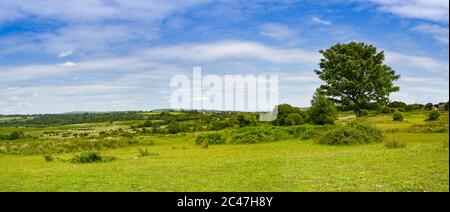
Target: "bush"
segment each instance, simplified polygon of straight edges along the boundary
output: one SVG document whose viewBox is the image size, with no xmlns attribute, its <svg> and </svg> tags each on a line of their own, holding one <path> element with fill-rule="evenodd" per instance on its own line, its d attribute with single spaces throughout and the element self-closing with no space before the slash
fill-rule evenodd
<svg viewBox="0 0 450 212">
<path fill-rule="evenodd" d="M 337 117 L 337 111 L 334 103 L 325 96 L 320 93 L 321 92 L 316 92 L 311 102 L 311 106 L 309 110 L 308 111 L 312 123 L 320 125 L 329 124 L 333 124 Z"/>
<path fill-rule="evenodd" d="M 292 114 L 296 114 L 300 115 L 302 120 L 298 120 L 301 122 L 305 122 L 304 121 L 306 118 L 306 112 L 302 110 L 299 108 L 292 106 L 288 104 L 280 104 L 282 105 L 278 105 L 277 118 L 277 119 L 272 122 L 274 126 L 275 125 L 280 126 L 285 126 L 292 125 L 291 121 L 292 121 L 293 118 L 295 119 L 299 119 L 297 115 L 290 115 Z M 290 118 L 286 118 L 289 116 L 291 116 Z M 293 116 L 295 116 L 297 117 L 293 117 Z"/>
<path fill-rule="evenodd" d="M 383 107 L 381 112 L 384 114 L 387 114 L 396 112 L 396 109 L 388 107 Z"/>
<path fill-rule="evenodd" d="M 214 144 L 224 144 L 226 140 L 224 136 L 218 133 L 210 133 L 212 134 L 201 135 L 197 137 L 195 142 L 197 145 L 201 145 L 206 142 L 209 144 L 213 145 Z"/>
<path fill-rule="evenodd" d="M 393 121 L 403 121 L 404 119 L 404 117 L 402 113 L 398 112 L 397 112 L 393 114 Z"/>
<path fill-rule="evenodd" d="M 158 156 L 160 154 L 156 153 L 150 152 L 146 149 L 138 149 L 139 152 L 138 157 L 154 156 Z"/>
<path fill-rule="evenodd" d="M 368 116 L 369 115 L 369 111 L 365 109 L 361 109 L 360 112 L 360 116 Z"/>
<path fill-rule="evenodd" d="M 407 105 L 405 108 L 406 111 L 420 110 L 425 106 L 421 104 L 409 104 L 411 105 Z"/>
<path fill-rule="evenodd" d="M 371 143 L 381 142 L 382 136 L 380 131 L 374 127 L 366 123 L 358 122 L 354 122 L 344 126 L 340 127 L 330 130 L 318 138 L 317 143 L 321 144 L 330 145 L 353 145 Z"/>
<path fill-rule="evenodd" d="M 114 157 L 109 157 L 101 156 L 99 153 L 95 152 L 85 152 L 78 155 L 75 155 L 70 161 L 73 163 L 86 163 L 103 162 L 107 162 L 117 159 Z"/>
<path fill-rule="evenodd" d="M 304 124 L 304 122 L 303 118 L 300 114 L 296 113 L 292 113 L 288 115 L 284 120 L 285 125 L 297 125 Z"/>
<path fill-rule="evenodd" d="M 434 109 L 434 105 L 432 103 L 428 103 L 422 108 L 426 110 L 430 110 Z"/>
<path fill-rule="evenodd" d="M 428 115 L 428 119 L 427 117 L 426 121 L 434 121 L 438 120 L 441 114 L 439 113 L 441 112 L 435 111 L 431 111 Z"/>
<path fill-rule="evenodd" d="M 9 135 L 8 140 L 17 140 L 22 138 L 25 137 L 23 132 L 21 131 L 15 131 L 13 132 Z"/>
<path fill-rule="evenodd" d="M 398 101 L 394 101 L 390 103 L 389 102 L 388 107 L 395 108 L 404 108 L 408 105 L 406 103 Z"/>
<path fill-rule="evenodd" d="M 50 162 L 54 161 L 54 157 L 51 155 L 43 155 L 43 156 L 45 160 L 45 161 Z"/>
<path fill-rule="evenodd" d="M 385 142 L 385 147 L 389 149 L 405 148 L 406 146 L 406 144 L 394 139 L 391 139 Z"/>
</svg>

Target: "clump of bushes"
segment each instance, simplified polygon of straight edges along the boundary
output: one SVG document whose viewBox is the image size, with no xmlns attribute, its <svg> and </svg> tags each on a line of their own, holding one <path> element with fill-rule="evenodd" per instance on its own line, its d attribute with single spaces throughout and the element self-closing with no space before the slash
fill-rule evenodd
<svg viewBox="0 0 450 212">
<path fill-rule="evenodd" d="M 153 156 L 159 156 L 159 154 L 158 153 L 154 153 L 149 151 L 146 149 L 138 149 L 139 155 L 138 153 L 138 157 L 142 157 Z"/>
<path fill-rule="evenodd" d="M 25 137 L 24 133 L 21 131 L 15 131 L 5 135 L 0 135 L 0 140 L 16 140 L 21 139 Z"/>
<path fill-rule="evenodd" d="M 224 144 L 226 140 L 226 138 L 222 135 L 218 133 L 209 133 L 211 134 L 200 135 L 196 138 L 195 142 L 197 145 L 201 145 L 205 143 L 212 144 L 210 145 L 219 144 Z"/>
<path fill-rule="evenodd" d="M 316 142 L 320 144 L 331 145 L 354 145 L 381 142 L 382 136 L 380 131 L 374 127 L 364 122 L 352 122 L 345 126 L 342 126 L 331 130 L 323 134 Z"/>
<path fill-rule="evenodd" d="M 307 112 L 296 107 L 294 107 L 288 104 L 282 104 L 277 106 L 277 110 L 278 114 L 277 115 L 277 119 L 272 122 L 273 125 L 280 126 L 300 125 L 306 123 L 308 118 L 307 116 Z"/>
<path fill-rule="evenodd" d="M 427 117 L 426 121 L 434 121 L 438 120 L 441 115 L 440 112 L 433 110 L 435 111 L 431 111 L 428 115 L 428 119 Z"/>
<path fill-rule="evenodd" d="M 387 107 L 383 107 L 381 111 L 383 114 L 387 114 L 396 112 L 396 109 L 395 108 Z"/>
<path fill-rule="evenodd" d="M 296 113 L 292 113 L 290 114 L 284 119 L 284 123 L 287 125 L 297 125 L 304 124 L 304 120 L 302 116 L 300 114 Z"/>
<path fill-rule="evenodd" d="M 406 147 L 406 144 L 397 140 L 394 139 L 390 139 L 385 142 L 385 147 L 389 149 L 393 149 L 404 148 Z"/>
<path fill-rule="evenodd" d="M 103 156 L 96 152 L 85 152 L 78 155 L 75 155 L 70 161 L 73 163 L 88 163 L 103 162 L 107 162 L 112 161 L 116 159 L 116 157 Z"/>
<path fill-rule="evenodd" d="M 393 114 L 393 121 L 403 121 L 404 119 L 404 117 L 402 113 L 398 112 L 397 112 Z"/>
</svg>

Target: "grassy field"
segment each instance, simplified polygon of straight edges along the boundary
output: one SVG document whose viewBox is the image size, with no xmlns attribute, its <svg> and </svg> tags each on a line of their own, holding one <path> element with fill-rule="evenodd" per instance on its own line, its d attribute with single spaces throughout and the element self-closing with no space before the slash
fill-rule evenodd
<svg viewBox="0 0 450 212">
<path fill-rule="evenodd" d="M 409 113 L 402 122 L 394 122 L 391 115 L 368 116 L 367 120 L 373 123 L 384 132 L 384 140 L 394 139 L 406 144 L 405 148 L 389 149 L 382 143 L 353 146 L 329 146 L 316 144 L 313 140 L 290 139 L 266 143 L 231 145 L 214 145 L 204 148 L 194 144 L 196 133 L 180 134 L 169 136 L 147 136 L 140 138 L 154 141 L 152 146 L 135 146 L 101 151 L 102 155 L 115 156 L 117 160 L 105 163 L 75 164 L 58 160 L 47 163 L 41 155 L 22 155 L 0 154 L 0 191 L 449 191 L 449 162 L 448 133 L 438 133 L 422 129 L 448 128 L 448 112 L 439 121 L 431 123 L 425 122 L 424 112 Z M 138 148 L 146 149 L 159 155 L 138 158 Z M 71 158 L 75 153 L 53 154 L 62 160 Z M 355 119 L 344 113 L 338 124 Z M 107 127 L 109 125 L 100 123 L 94 125 L 82 125 L 83 128 Z M 63 127 L 76 129 L 77 124 Z"/>
</svg>

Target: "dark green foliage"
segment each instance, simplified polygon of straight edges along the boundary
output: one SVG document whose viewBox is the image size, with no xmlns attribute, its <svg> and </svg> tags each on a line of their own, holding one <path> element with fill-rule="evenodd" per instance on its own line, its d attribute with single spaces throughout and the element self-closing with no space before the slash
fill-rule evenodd
<svg viewBox="0 0 450 212">
<path fill-rule="evenodd" d="M 393 121 L 403 121 L 404 119 L 404 117 L 402 113 L 398 112 L 397 112 L 393 114 Z"/>
<path fill-rule="evenodd" d="M 252 114 L 248 114 L 240 113 L 235 117 L 235 119 L 239 127 L 254 126 L 256 126 L 258 124 L 258 120 L 256 116 L 257 115 Z"/>
<path fill-rule="evenodd" d="M 404 148 L 406 147 L 406 144 L 397 140 L 394 139 L 390 139 L 385 142 L 385 147 L 389 149 L 393 149 Z"/>
<path fill-rule="evenodd" d="M 307 114 L 306 112 L 301 110 L 300 108 L 294 107 L 288 104 L 280 104 L 282 105 L 278 105 L 277 118 L 277 119 L 273 121 L 273 125 L 280 126 L 286 126 L 293 125 L 292 123 L 293 119 L 298 119 L 298 115 L 290 115 L 292 114 L 296 114 L 300 115 L 302 120 L 295 120 L 295 124 L 294 125 L 301 124 L 307 119 Z M 285 119 L 289 116 L 291 116 L 289 119 Z M 297 116 L 295 117 L 291 117 L 293 116 Z M 301 122 L 296 122 L 299 121 Z"/>
<path fill-rule="evenodd" d="M 397 110 L 393 108 L 387 107 L 383 107 L 381 111 L 383 114 L 387 114 L 396 112 Z"/>
<path fill-rule="evenodd" d="M 441 115 L 442 114 L 438 111 L 434 111 L 436 110 L 432 111 L 428 114 L 428 119 L 427 117 L 426 121 L 434 121 L 438 120 Z"/>
<path fill-rule="evenodd" d="M 398 101 L 392 101 L 394 102 L 390 102 L 387 106 L 393 108 L 404 108 L 408 105 L 406 103 Z"/>
<path fill-rule="evenodd" d="M 302 116 L 298 113 L 290 113 L 292 114 L 288 114 L 286 118 L 284 118 L 284 124 L 287 125 L 299 125 L 304 124 L 304 121 Z"/>
<path fill-rule="evenodd" d="M 24 133 L 21 131 L 14 131 L 12 132 L 8 135 L 9 134 L 5 135 L 0 135 L 0 140 L 16 140 L 21 139 L 25 137 Z"/>
<path fill-rule="evenodd" d="M 187 132 L 189 131 L 189 127 L 184 124 L 176 122 L 174 122 L 170 123 L 170 124 L 166 126 L 167 132 L 170 134 L 175 134 L 181 132 Z"/>
<path fill-rule="evenodd" d="M 226 138 L 222 135 L 218 133 L 208 133 L 210 134 L 202 135 L 198 136 L 195 141 L 196 144 L 199 145 L 204 144 L 202 143 L 207 143 L 212 145 L 215 144 L 224 144 L 226 140 Z"/>
<path fill-rule="evenodd" d="M 45 160 L 45 161 L 50 162 L 54 161 L 54 157 L 51 155 L 43 155 L 43 156 Z"/>
<path fill-rule="evenodd" d="M 366 123 L 360 122 L 349 123 L 347 126 L 342 126 L 331 130 L 321 136 L 316 142 L 320 144 L 331 145 L 354 145 L 372 143 L 381 142 L 382 136 L 380 131 L 374 127 Z"/>
<path fill-rule="evenodd" d="M 421 104 L 409 104 L 411 105 L 407 105 L 405 108 L 406 111 L 420 110 L 425 106 Z"/>
<path fill-rule="evenodd" d="M 305 140 L 312 138 L 335 126 L 332 125 L 322 126 L 308 125 L 299 125 L 301 126 L 278 127 L 270 127 L 266 126 L 256 127 L 250 127 L 241 129 L 233 133 L 231 137 L 231 143 L 238 144 L 251 144 L 263 142 L 271 142 L 285 139 L 294 138 L 299 138 Z"/>
<path fill-rule="evenodd" d="M 308 111 L 311 122 L 314 124 L 322 125 L 327 124 L 333 124 L 337 117 L 337 110 L 333 102 L 330 100 L 319 91 L 317 91 L 314 96 L 311 102 L 311 106 Z"/>
<path fill-rule="evenodd" d="M 91 113 L 69 114 L 52 114 L 38 115 L 34 115 L 32 119 L 19 120 L 15 120 L 0 122 L 0 126 L 41 126 L 56 125 L 77 124 L 84 123 L 107 122 L 116 121 L 137 120 L 141 120 L 146 117 L 138 112 L 112 112 L 110 113 Z"/>
<path fill-rule="evenodd" d="M 359 110 L 363 108 L 365 104 L 372 102 L 383 103 L 388 101 L 389 94 L 393 92 L 399 91 L 399 88 L 392 83 L 400 78 L 393 69 L 384 63 L 385 57 L 383 51 L 379 52 L 374 46 L 363 43 L 351 42 L 347 44 L 337 44 L 326 50 L 319 51 L 324 56 L 320 61 L 320 70 L 315 71 L 321 80 L 325 82 L 321 87 L 325 95 L 330 97 L 339 104 L 352 108 L 358 117 L 360 115 Z"/>
<path fill-rule="evenodd" d="M 434 105 L 431 103 L 427 103 L 424 107 L 423 109 L 427 110 L 431 110 L 434 109 Z"/>
<path fill-rule="evenodd" d="M 70 161 L 73 163 L 86 163 L 103 162 L 107 162 L 117 159 L 114 157 L 101 156 L 99 153 L 95 152 L 85 152 L 78 155 L 75 155 Z"/>
</svg>

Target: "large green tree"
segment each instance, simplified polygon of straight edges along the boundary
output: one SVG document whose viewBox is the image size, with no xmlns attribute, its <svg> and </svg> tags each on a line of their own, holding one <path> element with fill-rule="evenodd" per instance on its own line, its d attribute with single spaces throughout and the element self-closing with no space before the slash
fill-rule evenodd
<svg viewBox="0 0 450 212">
<path fill-rule="evenodd" d="M 355 42 L 351 42 L 347 44 L 337 44 L 326 50 L 319 50 L 323 57 L 320 61 L 320 70 L 314 70 L 320 79 L 326 83 L 320 87 L 324 94 L 339 104 L 353 109 L 358 117 L 360 114 L 360 110 L 367 104 L 373 102 L 380 104 L 385 104 L 389 101 L 388 96 L 393 92 L 399 91 L 399 86 L 394 86 L 394 82 L 400 78 L 393 69 L 384 63 L 385 57 L 383 51 L 378 52 L 376 47 L 363 43 Z"/>
</svg>

